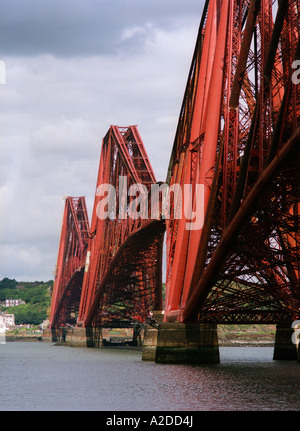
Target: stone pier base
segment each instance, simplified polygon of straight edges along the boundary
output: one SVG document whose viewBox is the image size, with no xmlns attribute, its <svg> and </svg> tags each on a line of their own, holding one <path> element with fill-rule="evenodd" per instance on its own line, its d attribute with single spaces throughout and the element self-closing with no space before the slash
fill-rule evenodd
<svg viewBox="0 0 300 431">
<path fill-rule="evenodd" d="M 299 359 L 299 347 L 293 342 L 292 337 L 294 333 L 294 329 L 292 328 L 292 324 L 279 324 L 276 326 L 276 330 L 275 341 L 273 359 L 276 360 L 297 360 L 297 349 L 298 351 L 298 361 Z"/>
<path fill-rule="evenodd" d="M 95 335 L 93 329 L 89 328 L 75 327 L 70 328 L 50 329 L 45 329 L 43 332 L 42 340 L 45 341 L 58 343 L 59 344 L 63 344 L 67 346 L 78 347 L 97 347 L 101 346 L 101 339 L 99 340 Z"/>
<path fill-rule="evenodd" d="M 142 360 L 149 361 L 154 361 L 158 363 L 197 364 L 220 363 L 217 333 L 217 325 L 213 324 L 188 324 L 166 323 L 159 323 L 158 329 L 148 326 L 145 334 L 142 353 Z"/>
<path fill-rule="evenodd" d="M 43 329 L 42 341 L 47 342 L 52 342 L 52 330 L 48 328 L 44 328 L 46 329 Z"/>
</svg>

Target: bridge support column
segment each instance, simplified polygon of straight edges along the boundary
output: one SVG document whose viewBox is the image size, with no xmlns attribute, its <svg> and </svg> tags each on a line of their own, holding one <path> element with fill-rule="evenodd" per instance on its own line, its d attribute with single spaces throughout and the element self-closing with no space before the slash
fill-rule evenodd
<svg viewBox="0 0 300 431">
<path fill-rule="evenodd" d="M 42 341 L 48 342 L 63 343 L 65 342 L 65 340 L 67 329 L 63 328 L 47 328 L 43 330 Z"/>
<path fill-rule="evenodd" d="M 49 328 L 45 328 L 44 330 L 43 328 L 42 341 L 47 342 L 52 342 L 52 330 Z"/>
<path fill-rule="evenodd" d="M 160 323 L 157 329 L 152 327 L 147 327 L 144 340 L 142 355 L 142 360 L 154 361 L 158 363 L 198 364 L 213 363 L 220 363 L 217 333 L 217 324 L 191 324 L 169 323 Z"/>
<path fill-rule="evenodd" d="M 65 340 L 65 345 L 73 347 L 94 347 L 94 341 L 93 332 L 92 328 L 74 327 L 73 328 L 69 328 L 66 333 Z"/>
<path fill-rule="evenodd" d="M 53 342 L 64 345 L 68 346 L 77 347 L 94 347 L 95 343 L 94 336 L 92 328 L 88 328 L 70 327 L 71 328 L 48 329 L 44 329 L 42 339 L 44 341 Z"/>
<path fill-rule="evenodd" d="M 297 345 L 293 342 L 292 337 L 294 333 L 294 329 L 292 328 L 292 324 L 278 324 L 276 327 L 275 343 L 274 347 L 273 360 L 297 360 Z M 299 351 L 299 345 L 298 348 Z"/>
</svg>

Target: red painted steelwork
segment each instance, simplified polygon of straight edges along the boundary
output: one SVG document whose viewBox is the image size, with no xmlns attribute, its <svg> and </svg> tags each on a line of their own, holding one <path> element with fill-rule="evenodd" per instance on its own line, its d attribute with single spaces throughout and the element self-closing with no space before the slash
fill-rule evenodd
<svg viewBox="0 0 300 431">
<path fill-rule="evenodd" d="M 161 276 L 162 254 L 162 245 L 164 230 L 164 223 L 160 220 L 149 221 L 151 205 L 150 194 L 144 202 L 149 203 L 142 214 L 142 204 L 140 208 L 140 216 L 136 218 L 129 217 L 128 210 L 135 196 L 127 196 L 131 187 L 139 183 L 146 187 L 145 196 L 149 192 L 151 187 L 156 181 L 143 144 L 136 126 L 122 128 L 112 125 L 103 140 L 91 226 L 91 232 L 88 250 L 88 258 L 84 276 L 83 287 L 78 319 L 78 325 L 100 327 L 110 321 L 139 319 L 144 321 L 151 311 L 155 309 L 162 309 L 162 281 Z M 116 192 L 115 218 L 99 218 L 99 206 L 103 198 L 100 189 L 103 184 L 113 185 Z M 125 190 L 121 190 L 120 177 L 126 177 L 126 185 Z"/>
<path fill-rule="evenodd" d="M 277 2 L 270 0 L 208 0 L 205 5 L 180 115 L 168 171 L 167 181 L 170 185 L 191 183 L 195 191 L 196 184 L 204 184 L 204 224 L 201 229 L 186 231 L 184 218 L 179 220 L 174 217 L 166 221 L 167 243 L 167 266 L 165 320 L 187 322 L 208 321 L 246 323 L 251 322 L 290 322 L 299 316 L 300 310 L 299 208 L 300 204 L 299 176 L 300 164 L 299 159 L 300 87 L 292 82 L 292 62 L 299 59 L 300 1 L 294 0 Z M 193 208 L 197 205 L 194 192 Z"/>
<path fill-rule="evenodd" d="M 74 323 L 79 306 L 83 276 L 83 272 L 85 263 L 89 234 L 89 224 L 85 200 L 85 197 L 67 197 L 65 201 L 65 205 L 61 233 L 52 297 L 50 315 L 50 327 L 53 328 L 62 325 Z"/>
<path fill-rule="evenodd" d="M 180 208 L 172 193 L 170 203 L 170 219 L 151 219 L 151 187 L 156 181 L 136 125 L 123 128 L 112 125 L 103 140 L 89 241 L 86 248 L 86 235 L 80 258 L 80 271 L 70 264 L 76 259 L 66 254 L 67 246 L 74 239 L 73 247 L 79 246 L 81 229 L 76 228 L 77 217 L 71 210 L 71 200 L 67 202 L 58 261 L 58 273 L 54 288 L 50 321 L 53 326 L 67 322 L 80 301 L 77 324 L 87 327 L 101 327 L 117 321 L 145 320 L 150 311 L 162 309 L 162 246 L 165 227 L 167 251 L 165 320 L 182 322 L 267 323 L 290 322 L 300 318 L 300 235 L 300 190 L 299 183 L 300 161 L 300 84 L 293 82 L 293 62 L 300 59 L 300 0 L 206 0 L 169 164 L 167 179 L 169 186 L 181 185 L 184 205 L 189 198 L 190 207 L 195 213 L 199 203 L 196 199 L 197 186 L 201 185 L 203 192 L 201 208 L 204 225 L 194 230 L 187 230 L 188 215 L 177 216 Z M 100 218 L 99 213 L 105 195 L 100 187 L 106 183 L 114 187 L 116 202 L 110 209 L 112 217 Z M 130 187 L 140 183 L 145 187 L 140 192 L 145 199 L 140 202 L 138 218 L 128 217 L 137 194 L 126 193 Z M 127 179 L 124 196 L 119 177 Z M 192 196 L 184 191 L 187 184 L 192 186 Z M 70 221 L 74 227 L 75 236 L 68 231 Z M 83 272 L 82 260 L 86 255 L 86 264 Z"/>
</svg>

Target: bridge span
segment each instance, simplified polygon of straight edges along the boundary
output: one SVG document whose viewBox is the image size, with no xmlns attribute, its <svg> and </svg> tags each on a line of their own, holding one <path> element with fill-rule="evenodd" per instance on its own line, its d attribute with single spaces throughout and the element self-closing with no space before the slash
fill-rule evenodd
<svg viewBox="0 0 300 431">
<path fill-rule="evenodd" d="M 50 330 L 56 332 L 64 325 L 72 325 L 71 334 L 83 343 L 101 344 L 101 329 L 120 321 L 143 325 L 147 328 L 143 348 L 143 358 L 164 362 L 219 362 L 217 324 L 277 323 L 274 359 L 297 359 L 297 325 L 300 321 L 300 185 L 300 73 L 300 5 L 298 1 L 248 0 L 206 0 L 182 104 L 165 183 L 157 183 L 147 154 L 136 126 L 121 127 L 111 126 L 103 139 L 92 220 L 89 227 L 83 198 L 67 198 L 50 314 Z M 162 283 L 162 255 L 164 236 L 166 243 L 166 281 L 164 290 Z"/>
</svg>

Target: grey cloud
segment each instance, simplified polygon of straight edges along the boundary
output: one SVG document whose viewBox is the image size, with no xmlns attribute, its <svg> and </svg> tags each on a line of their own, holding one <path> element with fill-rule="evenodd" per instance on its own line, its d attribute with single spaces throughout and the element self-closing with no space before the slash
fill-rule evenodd
<svg viewBox="0 0 300 431">
<path fill-rule="evenodd" d="M 6 276 L 20 280 L 50 279 L 56 260 L 63 208 L 62 195 L 86 196 L 90 218 L 93 204 L 102 138 L 112 123 L 121 126 L 137 124 L 157 179 L 164 181 L 201 14 L 203 0 L 50 0 L 0 0 L 0 59 L 4 52 L 7 69 L 7 84 L 1 87 L 0 144 L 0 181 L 1 225 L 6 227 L 0 233 L 0 279 Z"/>
<path fill-rule="evenodd" d="M 130 51 L 140 49 L 147 37 L 147 31 L 150 23 L 164 29 L 172 27 L 175 18 L 193 15 L 198 19 L 202 9 L 203 1 L 195 0 L 142 0 L 138 1 L 128 0 L 42 0 L 0 0 L 0 14 L 1 18 L 0 35 L 1 44 L 0 55 L 38 55 L 42 53 L 51 54 L 57 56 L 81 56 L 105 54 L 113 54 L 117 51 Z M 145 31 L 135 33 L 132 38 L 123 38 L 124 30 L 139 26 Z"/>
</svg>

